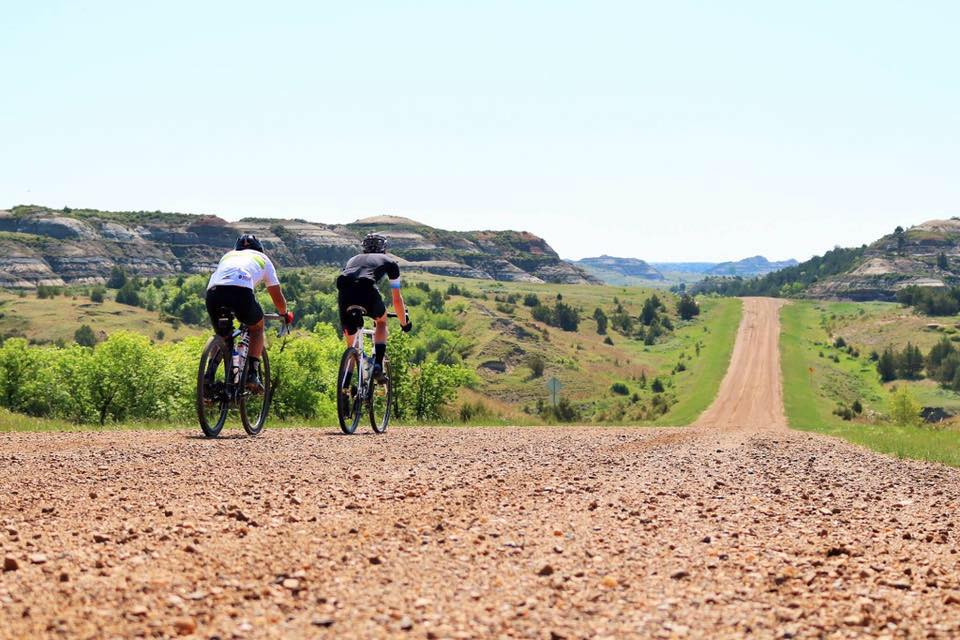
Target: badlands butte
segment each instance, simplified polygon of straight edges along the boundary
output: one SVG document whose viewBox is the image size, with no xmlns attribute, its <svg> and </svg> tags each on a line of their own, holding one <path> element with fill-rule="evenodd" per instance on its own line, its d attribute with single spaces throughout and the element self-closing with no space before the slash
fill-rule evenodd
<svg viewBox="0 0 960 640">
<path fill-rule="evenodd" d="M 700 291 L 858 300 L 893 300 L 898 290 L 913 285 L 938 287 L 960 285 L 960 219 L 932 220 L 906 229 L 900 228 L 867 245 L 836 249 L 799 264 L 796 260 L 771 261 L 762 256 L 724 263 L 689 262 L 651 264 L 637 257 L 602 256 L 572 261 L 562 259 L 544 239 L 525 231 L 447 231 L 398 216 L 378 215 L 346 224 L 327 224 L 296 219 L 250 218 L 231 223 L 217 216 L 155 211 L 123 212 L 21 205 L 0 212 L 0 288 L 33 289 L 40 285 L 57 286 L 105 283 L 114 267 L 122 268 L 128 275 L 148 278 L 210 272 L 240 232 L 255 232 L 282 267 L 337 266 L 353 254 L 361 237 L 374 229 L 388 236 L 394 253 L 406 269 L 448 276 L 526 283 L 640 285 L 645 286 L 698 285 Z"/>
<path fill-rule="evenodd" d="M 314 430 L 270 429 L 261 437 L 205 440 L 190 432 L 163 431 L 0 435 L 0 554 L 0 638 L 195 637 L 199 638 L 384 637 L 443 638 L 504 637 L 556 638 L 954 638 L 960 636 L 960 586 L 957 547 L 958 471 L 936 464 L 895 460 L 826 436 L 788 430 L 781 397 L 778 300 L 748 297 L 727 375 L 713 405 L 689 428 L 395 428 L 383 437 L 342 437 Z"/>
</svg>

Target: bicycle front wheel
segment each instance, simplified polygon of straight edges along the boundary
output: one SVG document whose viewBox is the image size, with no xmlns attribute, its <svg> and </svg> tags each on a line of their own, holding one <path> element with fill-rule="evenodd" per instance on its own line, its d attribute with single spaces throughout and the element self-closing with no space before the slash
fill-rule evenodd
<svg viewBox="0 0 960 640">
<path fill-rule="evenodd" d="M 392 404 L 392 387 L 389 375 L 390 371 L 389 362 L 385 359 L 383 365 L 384 372 L 386 379 L 383 383 L 379 383 L 375 380 L 371 381 L 371 393 L 368 404 L 370 421 L 373 431 L 379 434 L 383 433 L 387 430 Z"/>
<path fill-rule="evenodd" d="M 353 347 L 346 349 L 342 357 L 338 373 L 337 394 L 337 402 L 338 418 L 341 429 L 345 434 L 353 434 L 358 426 L 361 415 L 360 380 L 361 376 L 360 355 Z"/>
<path fill-rule="evenodd" d="M 263 386 L 262 391 L 252 391 L 246 388 L 246 381 L 249 370 L 250 360 L 244 367 L 244 374 L 241 384 L 241 393 L 239 405 L 242 423 L 245 430 L 251 436 L 257 435 L 262 431 L 268 414 L 272 391 L 272 382 L 270 376 L 269 362 L 266 350 L 265 349 L 259 362 L 259 376 Z"/>
<path fill-rule="evenodd" d="M 208 341 L 201 356 L 198 372 L 196 395 L 196 407 L 200 426 L 205 436 L 209 438 L 217 437 L 225 424 L 229 408 L 229 401 L 226 382 L 228 362 L 224 358 L 225 344 L 221 338 L 213 335 Z"/>
</svg>

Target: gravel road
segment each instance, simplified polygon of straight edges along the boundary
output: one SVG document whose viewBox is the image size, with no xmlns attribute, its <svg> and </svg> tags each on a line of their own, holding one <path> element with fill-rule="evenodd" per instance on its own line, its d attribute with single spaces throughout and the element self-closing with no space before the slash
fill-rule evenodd
<svg viewBox="0 0 960 640">
<path fill-rule="evenodd" d="M 898 461 L 835 440 L 785 429 L 779 388 L 776 302 L 749 299 L 731 367 L 716 403 L 694 428 L 398 428 L 383 436 L 339 436 L 330 431 L 269 429 L 259 438 L 229 437 L 210 442 L 187 432 L 161 431 L 54 434 L 0 434 L 0 637 L 96 638 L 193 636 L 202 638 L 393 637 L 428 638 L 521 637 L 539 638 L 624 637 L 757 638 L 960 637 L 960 578 L 957 550 L 958 471 L 938 465 Z"/>
</svg>

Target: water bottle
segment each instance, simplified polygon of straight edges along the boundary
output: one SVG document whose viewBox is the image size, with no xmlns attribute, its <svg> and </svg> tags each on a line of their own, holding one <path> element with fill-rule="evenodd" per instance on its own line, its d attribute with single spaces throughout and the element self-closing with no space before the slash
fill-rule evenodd
<svg viewBox="0 0 960 640">
<path fill-rule="evenodd" d="M 249 340 L 248 334 L 244 333 L 242 336 L 238 346 L 233 350 L 233 359 L 235 375 L 235 383 L 239 385 L 241 374 L 241 369 L 242 363 L 246 358 L 248 352 Z"/>
<path fill-rule="evenodd" d="M 239 384 L 240 376 L 241 375 L 240 368 L 240 353 L 235 345 L 232 352 L 232 364 L 233 368 L 234 384 Z"/>
</svg>

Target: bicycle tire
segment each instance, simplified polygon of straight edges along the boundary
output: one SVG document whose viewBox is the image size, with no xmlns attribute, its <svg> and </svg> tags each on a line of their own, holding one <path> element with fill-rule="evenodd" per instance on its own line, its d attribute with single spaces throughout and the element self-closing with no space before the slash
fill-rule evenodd
<svg viewBox="0 0 960 640">
<path fill-rule="evenodd" d="M 383 361 L 383 369 L 386 376 L 386 382 L 382 383 L 371 380 L 371 392 L 368 399 L 368 412 L 371 425 L 374 432 L 378 434 L 384 433 L 387 429 L 392 407 L 392 386 L 389 375 L 390 371 L 388 359 Z M 377 395 L 376 390 L 381 387 L 385 394 L 381 397 Z M 382 417 L 378 421 L 377 413 L 382 411 Z"/>
<path fill-rule="evenodd" d="M 345 350 L 342 357 L 337 376 L 337 410 L 340 427 L 343 433 L 349 435 L 355 432 L 360 421 L 361 413 L 361 405 L 359 391 L 360 368 L 361 366 L 359 352 L 351 347 Z M 351 365 L 352 367 L 348 376 L 348 369 Z"/>
<path fill-rule="evenodd" d="M 229 409 L 229 402 L 222 389 L 220 399 L 206 397 L 205 376 L 210 359 L 216 357 L 217 352 L 224 353 L 224 343 L 222 339 L 213 335 L 208 341 L 202 353 L 198 370 L 196 397 L 196 405 L 199 423 L 204 435 L 209 438 L 214 438 L 218 436 L 224 426 Z M 228 373 L 226 359 L 221 355 L 225 380 Z M 213 410 L 208 417 L 207 410 Z M 218 406 L 218 410 L 213 409 Z M 217 418 L 211 421 L 213 417 Z"/>
<path fill-rule="evenodd" d="M 241 379 L 241 392 L 239 406 L 242 425 L 248 435 L 255 436 L 261 433 L 267 418 L 272 397 L 272 383 L 270 378 L 269 359 L 265 348 L 260 359 L 260 375 L 263 386 L 262 394 L 251 394 L 246 388 L 246 379 L 249 372 L 249 358 L 244 366 L 244 373 Z M 248 415 L 248 408 L 253 408 L 253 415 Z M 257 398 L 261 400 L 258 408 L 256 402 Z"/>
</svg>

